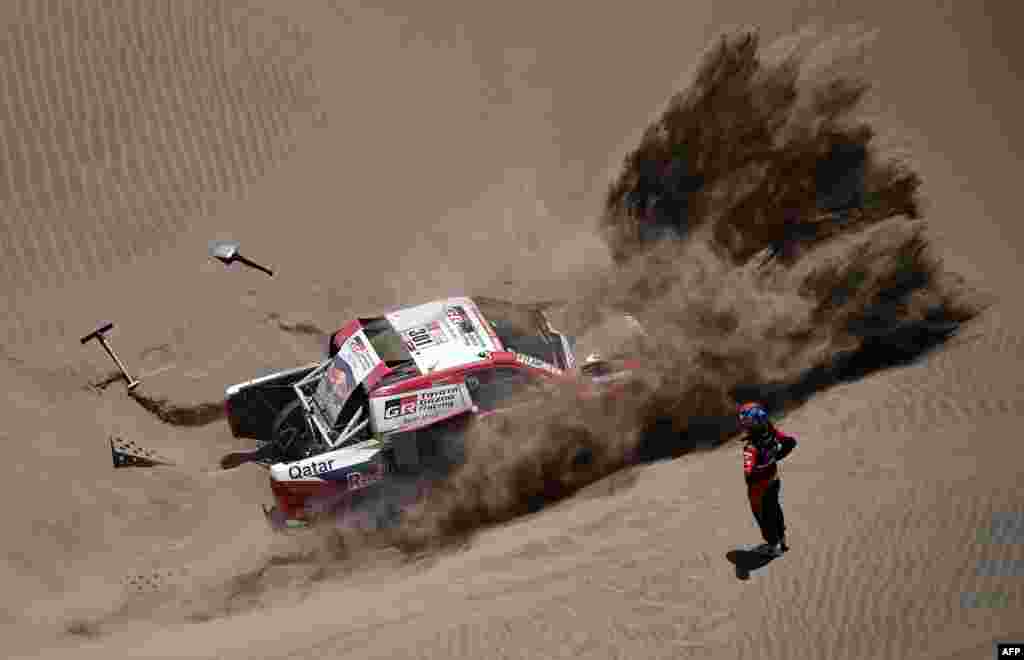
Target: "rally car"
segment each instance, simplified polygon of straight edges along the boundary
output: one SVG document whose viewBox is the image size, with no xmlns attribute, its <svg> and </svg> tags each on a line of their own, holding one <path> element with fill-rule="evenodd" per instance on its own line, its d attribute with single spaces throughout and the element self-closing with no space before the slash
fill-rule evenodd
<svg viewBox="0 0 1024 660">
<path fill-rule="evenodd" d="M 272 374 L 226 388 L 227 419 L 234 436 L 256 439 L 258 449 L 226 456 L 223 466 L 228 468 L 246 461 L 259 461 L 270 469 L 270 485 L 276 504 L 266 512 L 274 525 L 299 524 L 348 507 L 383 483 L 401 480 L 402 475 L 444 474 L 463 459 L 468 426 L 532 398 L 542 397 L 546 388 L 560 381 L 576 382 L 584 389 L 616 387 L 636 365 L 627 362 L 602 360 L 594 356 L 577 367 L 574 340 L 554 328 L 541 305 L 520 304 L 489 298 L 455 297 L 399 309 L 385 315 L 351 320 L 329 339 L 325 358 L 320 362 Z"/>
</svg>

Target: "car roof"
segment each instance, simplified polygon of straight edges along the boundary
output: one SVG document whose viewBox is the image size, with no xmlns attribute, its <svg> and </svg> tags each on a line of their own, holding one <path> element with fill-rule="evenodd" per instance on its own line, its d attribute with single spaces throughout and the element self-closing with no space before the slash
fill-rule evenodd
<svg viewBox="0 0 1024 660">
<path fill-rule="evenodd" d="M 489 298 L 476 299 L 466 296 L 454 296 L 394 309 L 379 316 L 359 319 L 364 327 L 377 321 L 385 321 L 395 333 L 394 340 L 407 348 L 411 363 L 388 362 L 391 371 L 378 384 L 384 388 L 416 378 L 461 368 L 468 368 L 482 361 L 490 360 L 510 347 L 504 346 L 490 319 L 485 316 L 480 307 L 507 306 L 526 313 L 536 306 Z M 505 361 L 512 367 L 523 361 L 513 355 Z M 527 365 L 543 369 L 556 368 L 546 363 Z M 374 336 L 370 333 L 370 343 L 376 343 Z M 504 358 L 497 356 L 496 361 L 501 362 Z M 531 360 L 523 354 L 522 359 Z"/>
</svg>

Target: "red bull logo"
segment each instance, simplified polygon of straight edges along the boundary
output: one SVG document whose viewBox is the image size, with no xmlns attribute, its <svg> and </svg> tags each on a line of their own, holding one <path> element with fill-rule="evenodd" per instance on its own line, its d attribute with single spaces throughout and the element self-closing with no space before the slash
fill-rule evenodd
<svg viewBox="0 0 1024 660">
<path fill-rule="evenodd" d="M 387 467 L 384 463 L 373 466 L 368 472 L 362 472 L 354 471 L 347 474 L 346 477 L 347 490 L 350 491 L 360 490 L 368 487 L 383 480 L 387 472 Z"/>
</svg>

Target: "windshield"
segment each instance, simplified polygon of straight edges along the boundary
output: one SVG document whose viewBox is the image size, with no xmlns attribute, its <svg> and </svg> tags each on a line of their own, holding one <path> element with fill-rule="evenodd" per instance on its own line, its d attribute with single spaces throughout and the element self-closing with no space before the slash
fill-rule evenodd
<svg viewBox="0 0 1024 660">
<path fill-rule="evenodd" d="M 382 361 L 389 367 L 393 367 L 412 362 L 413 359 L 401 336 L 397 333 L 386 318 L 375 318 L 373 319 L 360 319 L 364 331 L 370 343 Z"/>
<path fill-rule="evenodd" d="M 542 314 L 536 307 L 516 304 L 489 298 L 474 298 L 475 303 L 494 330 L 506 350 L 521 353 L 541 360 L 549 364 L 561 366 L 558 349 L 558 340 L 547 331 Z"/>
</svg>

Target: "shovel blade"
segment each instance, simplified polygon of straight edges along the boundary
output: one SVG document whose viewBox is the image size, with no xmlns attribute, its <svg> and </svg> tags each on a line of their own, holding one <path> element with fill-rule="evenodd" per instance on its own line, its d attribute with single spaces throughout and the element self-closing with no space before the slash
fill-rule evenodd
<svg viewBox="0 0 1024 660">
<path fill-rule="evenodd" d="M 237 241 L 214 240 L 209 243 L 209 252 L 211 256 L 222 261 L 230 261 L 237 257 L 240 245 Z"/>
</svg>

